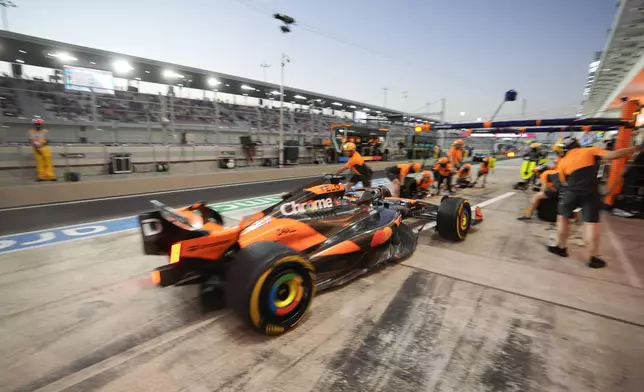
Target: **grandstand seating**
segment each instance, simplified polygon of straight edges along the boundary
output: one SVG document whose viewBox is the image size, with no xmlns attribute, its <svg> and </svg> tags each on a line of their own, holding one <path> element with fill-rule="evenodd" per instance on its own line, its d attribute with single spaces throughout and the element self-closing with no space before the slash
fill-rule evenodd
<svg viewBox="0 0 644 392">
<path fill-rule="evenodd" d="M 174 113 L 174 124 L 211 125 L 217 124 L 220 128 L 258 130 L 265 132 L 277 132 L 279 125 L 279 109 L 275 108 L 239 105 L 218 100 L 216 110 L 213 101 L 175 97 L 171 99 L 165 96 L 117 90 L 114 95 L 97 95 L 96 100 L 98 122 L 116 122 L 126 124 L 160 123 L 163 119 L 162 112 L 163 104 L 167 109 L 167 113 Z M 4 76 L 0 78 L 0 103 L 5 117 L 30 117 L 38 113 L 47 121 L 89 122 L 93 118 L 90 94 L 76 91 L 65 91 L 63 84 L 46 82 L 41 80 L 16 79 Z M 286 134 L 315 134 L 326 133 L 332 123 L 345 120 L 338 117 L 312 113 L 299 109 L 287 109 L 284 116 L 284 125 Z M 167 114 L 168 121 L 173 116 Z M 219 116 L 215 116 L 218 108 Z"/>
</svg>

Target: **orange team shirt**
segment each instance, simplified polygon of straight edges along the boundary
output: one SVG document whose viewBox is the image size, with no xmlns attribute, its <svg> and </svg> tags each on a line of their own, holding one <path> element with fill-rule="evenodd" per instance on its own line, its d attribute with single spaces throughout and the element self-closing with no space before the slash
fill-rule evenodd
<svg viewBox="0 0 644 392">
<path fill-rule="evenodd" d="M 406 164 L 398 164 L 397 166 L 400 170 L 400 178 L 404 178 L 409 174 L 411 170 L 411 165 L 412 167 L 413 163 L 408 163 Z"/>
<path fill-rule="evenodd" d="M 452 164 L 459 165 L 462 160 L 463 155 L 463 151 L 454 147 L 451 147 L 449 153 L 450 160 Z"/>
<path fill-rule="evenodd" d="M 549 169 L 541 173 L 540 178 L 540 182 L 547 185 L 545 186 L 550 189 L 557 190 L 559 187 L 559 175 L 558 170 L 554 169 Z"/>
<path fill-rule="evenodd" d="M 354 152 L 353 154 L 347 162 L 346 165 L 347 168 L 352 170 L 355 174 L 362 175 L 361 171 L 364 166 L 364 159 L 358 152 Z"/>
<path fill-rule="evenodd" d="M 429 178 L 422 177 L 419 182 L 418 185 L 421 189 L 426 190 L 428 190 L 432 184 L 433 183 L 433 179 L 431 177 Z"/>
<path fill-rule="evenodd" d="M 464 168 L 461 168 L 458 172 L 458 176 L 461 177 L 468 177 L 466 176 L 470 175 L 470 171 Z"/>
<path fill-rule="evenodd" d="M 586 148 L 576 148 L 570 151 L 559 161 L 558 166 L 559 177 L 561 182 L 566 184 L 568 190 L 580 192 L 598 192 L 599 183 L 597 176 L 599 164 L 599 160 L 606 154 L 607 150 L 595 146 Z"/>
<path fill-rule="evenodd" d="M 447 163 L 443 168 L 440 163 L 439 165 L 438 163 L 434 166 L 433 170 L 438 171 L 441 176 L 448 176 L 451 174 L 452 170 L 452 165 L 449 163 Z"/>
<path fill-rule="evenodd" d="M 481 162 L 479 168 L 479 172 L 482 174 L 486 174 L 489 172 L 488 163 L 486 162 Z"/>
</svg>

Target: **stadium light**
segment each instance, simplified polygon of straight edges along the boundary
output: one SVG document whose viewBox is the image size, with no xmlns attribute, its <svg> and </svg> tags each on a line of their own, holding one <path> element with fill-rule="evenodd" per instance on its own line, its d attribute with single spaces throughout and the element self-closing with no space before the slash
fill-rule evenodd
<svg viewBox="0 0 644 392">
<path fill-rule="evenodd" d="M 184 76 L 178 73 L 171 70 L 164 70 L 163 72 L 163 76 L 166 78 L 183 78 Z"/>
<path fill-rule="evenodd" d="M 368 108 L 363 108 L 363 111 L 370 112 L 368 111 L 372 111 Z"/>
<path fill-rule="evenodd" d="M 338 102 L 333 102 L 332 105 L 338 106 L 342 106 L 342 104 Z"/>
<path fill-rule="evenodd" d="M 282 94 L 278 91 L 272 91 L 271 94 L 274 95 L 280 95 Z"/>
<path fill-rule="evenodd" d="M 306 99 L 306 97 L 299 95 L 295 95 L 294 98 L 299 99 Z"/>
<path fill-rule="evenodd" d="M 479 122 L 483 121 L 484 120 L 480 117 L 478 117 L 477 120 Z"/>
<path fill-rule="evenodd" d="M 245 85 L 243 85 L 242 84 L 241 89 L 246 90 L 255 90 L 255 88 Z"/>
<path fill-rule="evenodd" d="M 127 73 L 133 70 L 134 69 L 131 64 L 127 61 L 122 59 L 121 59 L 114 61 L 113 65 L 115 72 L 123 74 Z"/>
<path fill-rule="evenodd" d="M 466 112 L 462 111 L 461 113 L 460 111 L 460 116 L 465 116 Z"/>
<path fill-rule="evenodd" d="M 354 105 L 350 105 L 349 108 L 353 109 L 357 109 L 358 108 Z"/>
<path fill-rule="evenodd" d="M 56 58 L 63 62 L 72 61 L 77 61 L 78 59 L 66 53 L 62 52 L 59 52 L 55 53 L 48 53 L 48 56 Z"/>
</svg>

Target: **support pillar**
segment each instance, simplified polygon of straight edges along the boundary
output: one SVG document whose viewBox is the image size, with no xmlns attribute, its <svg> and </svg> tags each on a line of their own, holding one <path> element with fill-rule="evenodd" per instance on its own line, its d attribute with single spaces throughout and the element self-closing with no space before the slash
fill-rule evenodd
<svg viewBox="0 0 644 392">
<path fill-rule="evenodd" d="M 610 188 L 610 192 L 605 196 L 604 203 L 609 206 L 613 205 L 616 196 L 621 193 L 623 185 L 623 180 L 622 176 L 625 169 L 626 164 L 630 158 L 630 155 L 629 157 L 613 160 L 610 169 L 609 177 L 607 182 Z M 632 139 L 633 127 L 620 127 L 614 146 L 615 150 L 629 147 Z M 628 121 L 635 121 L 634 115 L 639 106 L 639 101 L 635 100 L 626 100 L 622 106 L 622 119 Z"/>
</svg>

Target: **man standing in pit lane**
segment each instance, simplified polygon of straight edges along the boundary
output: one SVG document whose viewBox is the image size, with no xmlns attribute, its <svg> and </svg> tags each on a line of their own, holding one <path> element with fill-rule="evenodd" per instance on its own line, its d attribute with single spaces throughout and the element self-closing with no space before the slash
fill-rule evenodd
<svg viewBox="0 0 644 392">
<path fill-rule="evenodd" d="M 586 243 L 588 244 L 589 256 L 588 267 L 593 268 L 605 268 L 606 262 L 599 257 L 599 215 L 603 204 L 599 190 L 599 182 L 597 177 L 599 161 L 613 160 L 627 157 L 635 152 L 644 150 L 644 143 L 637 146 L 610 151 L 596 147 L 582 148 L 576 138 L 570 137 L 563 140 L 563 149 L 564 155 L 558 164 L 559 177 L 562 184 L 562 193 L 559 201 L 557 222 L 558 238 L 555 246 L 548 246 L 548 251 L 561 257 L 568 257 L 567 242 L 569 234 L 569 219 L 573 218 L 575 209 L 582 207 L 582 219 L 585 225 Z"/>
<path fill-rule="evenodd" d="M 460 139 L 456 139 L 453 144 L 449 151 L 448 155 L 450 162 L 456 170 L 460 169 L 463 158 L 463 150 L 464 142 Z"/>
<path fill-rule="evenodd" d="M 336 172 L 335 175 L 339 175 L 348 169 L 352 171 L 352 176 L 347 185 L 347 189 L 350 189 L 361 181 L 364 187 L 370 187 L 372 179 L 373 173 L 372 169 L 366 165 L 364 158 L 356 151 L 356 145 L 352 142 L 348 142 L 343 145 L 343 149 L 349 158 L 345 166 Z"/>
</svg>

